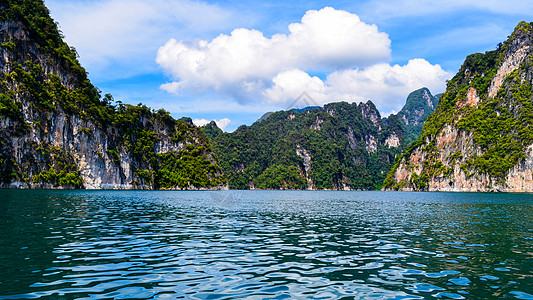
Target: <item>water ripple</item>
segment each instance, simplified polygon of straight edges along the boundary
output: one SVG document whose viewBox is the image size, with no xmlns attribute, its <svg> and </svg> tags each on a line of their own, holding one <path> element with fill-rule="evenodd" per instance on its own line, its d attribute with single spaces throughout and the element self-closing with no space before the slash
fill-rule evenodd
<svg viewBox="0 0 533 300">
<path fill-rule="evenodd" d="M 5 270 L 0 276 L 0 299 L 62 298 L 67 299 L 227 299 L 231 298 L 274 299 L 294 298 L 321 299 L 354 298 L 403 299 L 445 298 L 450 299 L 507 297 L 531 300 L 532 245 L 531 226 L 533 200 L 529 197 L 508 198 L 506 204 L 491 195 L 404 193 L 242 192 L 107 192 L 0 191 L 5 194 L 0 202 L 0 245 L 0 260 Z"/>
</svg>

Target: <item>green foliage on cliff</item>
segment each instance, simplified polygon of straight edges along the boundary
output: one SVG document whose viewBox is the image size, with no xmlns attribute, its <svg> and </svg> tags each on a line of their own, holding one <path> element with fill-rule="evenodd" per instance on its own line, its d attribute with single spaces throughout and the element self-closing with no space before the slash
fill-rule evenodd
<svg viewBox="0 0 533 300">
<path fill-rule="evenodd" d="M 406 133 L 406 142 L 410 143 L 417 139 L 421 134 L 424 122 L 433 112 L 437 106 L 441 94 L 433 96 L 428 88 L 421 88 L 409 94 L 404 106 L 397 115 L 405 125 Z"/>
<path fill-rule="evenodd" d="M 143 163 L 135 171 L 142 181 L 136 184 L 149 184 L 158 189 L 183 188 L 204 188 L 223 185 L 226 179 L 220 175 L 222 171 L 214 158 L 210 158 L 205 154 L 212 152 L 206 137 L 202 135 L 201 129 L 183 120 L 175 120 L 165 110 L 152 111 L 146 106 L 134 106 L 121 104 L 118 108 L 118 112 L 115 116 L 114 124 L 118 127 L 122 135 L 121 145 L 126 148 L 133 158 Z M 172 132 L 171 142 L 184 145 L 181 150 L 162 153 L 156 153 L 156 144 L 162 137 L 155 131 L 161 128 L 170 128 Z M 140 120 L 150 120 L 149 124 L 143 124 Z"/>
<path fill-rule="evenodd" d="M 13 181 L 44 183 L 56 186 L 83 187 L 75 157 L 64 149 L 54 148 L 52 141 L 45 141 L 39 146 L 44 152 L 37 151 L 17 165 L 10 139 L 13 135 L 21 137 L 30 132 L 36 136 L 48 136 L 55 118 L 64 118 L 64 123 L 85 121 L 92 128 L 83 128 L 77 133 L 93 140 L 95 136 L 94 126 L 108 148 L 96 154 L 102 163 L 108 158 L 119 169 L 125 156 L 137 178 L 131 183 L 138 186 L 149 186 L 153 188 L 202 188 L 223 185 L 225 181 L 207 139 L 199 129 L 186 120 L 176 120 L 165 110 L 154 111 L 141 104 L 135 106 L 114 101 L 111 95 L 101 96 L 101 92 L 91 84 L 85 71 L 77 59 L 76 50 L 65 43 L 56 23 L 50 18 L 49 13 L 42 0 L 6 0 L 0 2 L 0 20 L 4 25 L 0 34 L 0 52 L 9 58 L 5 60 L 7 73 L 0 73 L 0 117 L 9 125 L 0 131 L 0 171 L 1 183 L 7 184 Z M 162 151 L 161 144 L 170 150 Z"/>
<path fill-rule="evenodd" d="M 29 34 L 29 38 L 40 46 L 42 52 L 50 54 L 61 63 L 64 68 L 72 71 L 77 76 L 77 80 L 79 84 L 92 87 L 87 78 L 86 72 L 77 59 L 77 54 L 74 48 L 67 45 L 63 40 L 63 36 L 59 30 L 57 24 L 50 16 L 48 8 L 45 6 L 42 0 L 3 0 L 0 4 L 0 21 L 10 21 L 21 22 Z M 18 41 L 4 41 L 8 43 L 17 44 Z M 14 50 L 17 47 L 10 47 Z"/>
<path fill-rule="evenodd" d="M 439 150 L 435 145 L 436 137 L 446 125 L 453 125 L 462 132 L 472 135 L 473 141 L 481 150 L 481 154 L 469 153 L 456 153 L 447 158 L 450 163 L 454 164 L 461 159 L 466 158 L 460 167 L 469 177 L 479 174 L 489 175 L 496 183 L 504 184 L 507 173 L 525 157 L 525 151 L 533 142 L 533 106 L 532 101 L 533 55 L 529 54 L 517 70 L 506 76 L 500 89 L 494 97 L 489 97 L 489 87 L 503 61 L 524 45 L 531 47 L 533 39 L 533 23 L 521 22 L 506 42 L 499 45 L 498 50 L 475 54 L 468 56 L 457 74 L 448 82 L 446 91 L 440 99 L 437 109 L 426 121 L 420 138 L 412 144 L 398 160 L 383 185 L 387 188 L 399 188 L 409 182 L 396 182 L 393 175 L 402 161 L 406 162 L 415 149 L 422 150 L 425 156 L 424 167 L 420 176 L 412 176 L 409 183 L 418 190 L 426 189 L 430 178 L 438 176 L 448 178 L 451 172 L 441 166 L 442 162 L 436 159 Z M 474 88 L 481 101 L 475 106 L 465 104 L 469 91 Z"/>
<path fill-rule="evenodd" d="M 305 189 L 307 185 L 306 179 L 302 175 L 299 169 L 293 165 L 289 166 L 281 165 L 276 165 L 266 169 L 262 174 L 257 177 L 254 181 L 256 185 L 255 187 L 259 189 Z"/>
<path fill-rule="evenodd" d="M 482 149 L 483 155 L 472 155 L 465 164 L 465 168 L 489 175 L 503 181 L 509 170 L 525 157 L 524 150 L 533 143 L 533 101 L 531 83 L 522 81 L 520 73 L 524 72 L 533 71 L 533 65 L 531 60 L 522 65 L 521 69 L 517 70 L 508 76 L 504 87 L 495 98 L 484 101 L 478 108 L 457 122 L 457 127 L 463 130 L 472 132 L 475 143 Z"/>
<path fill-rule="evenodd" d="M 8 41 L 7 42 L 3 42 L 0 46 L 2 47 L 0 48 L 8 49 L 10 51 L 14 51 L 16 47 L 16 44 L 12 42 Z"/>
<path fill-rule="evenodd" d="M 213 122 L 203 127 L 203 131 L 211 140 L 213 148 L 228 179 L 230 188 L 246 189 L 252 187 L 263 189 L 303 189 L 308 187 L 308 178 L 313 188 L 320 189 L 351 189 L 372 190 L 380 188 L 397 155 L 403 151 L 410 141 L 416 138 L 426 117 L 432 112 L 438 101 L 438 97 L 434 97 L 426 87 L 410 93 L 405 107 L 397 114 L 382 119 L 378 111 L 372 102 L 353 104 L 342 102 L 329 104 L 322 108 L 317 106 L 265 114 L 251 126 L 242 126 L 232 133 L 223 133 Z"/>
<path fill-rule="evenodd" d="M 8 93 L 6 94 L 2 93 L 4 94 L 0 94 L 0 116 L 3 116 L 8 117 L 14 120 L 22 122 L 23 120 L 21 102 L 17 102 L 13 100 L 13 93 Z"/>
<path fill-rule="evenodd" d="M 263 189 L 307 189 L 307 178 L 311 179 L 314 189 L 342 189 L 346 188 L 371 190 L 379 188 L 396 155 L 403 149 L 384 145 L 385 140 L 392 135 L 396 135 L 399 141 L 403 140 L 403 126 L 398 118 L 394 116 L 383 121 L 374 105 L 370 102 L 358 105 L 342 102 L 329 104 L 322 108 L 315 108 L 299 112 L 292 110 L 272 113 L 250 126 L 242 126 L 232 133 L 211 134 L 213 148 L 229 181 L 230 188 L 247 189 L 251 186 Z M 375 151 L 367 151 L 367 145 L 375 145 Z M 307 171 L 305 159 L 310 159 Z M 213 130 L 204 128 L 204 132 Z"/>
<path fill-rule="evenodd" d="M 48 183 L 55 187 L 61 186 L 73 188 L 80 188 L 83 182 L 80 176 L 75 163 L 75 160 L 72 154 L 60 148 L 44 144 L 36 148 L 36 151 L 40 152 L 40 155 L 44 157 L 52 163 L 47 165 L 45 169 L 41 171 L 30 180 L 34 183 Z M 22 176 L 22 181 L 25 182 L 29 180 L 26 176 Z"/>
<path fill-rule="evenodd" d="M 202 127 L 202 131 L 206 137 L 207 136 L 210 140 L 212 140 L 216 138 L 224 132 L 218 127 L 214 121 L 213 121 Z"/>
<path fill-rule="evenodd" d="M 177 187 L 185 188 L 190 187 L 205 187 L 220 186 L 225 184 L 225 178 L 216 175 L 221 173 L 220 167 L 204 157 L 198 148 L 193 148 L 180 151 L 176 153 L 171 153 L 158 154 L 158 159 L 161 166 L 155 174 L 155 178 L 158 188 L 167 189 Z"/>
</svg>

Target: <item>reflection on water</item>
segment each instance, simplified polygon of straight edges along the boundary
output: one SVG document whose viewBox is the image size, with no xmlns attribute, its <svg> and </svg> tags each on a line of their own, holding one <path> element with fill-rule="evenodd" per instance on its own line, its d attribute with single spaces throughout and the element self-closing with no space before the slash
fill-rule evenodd
<svg viewBox="0 0 533 300">
<path fill-rule="evenodd" d="M 533 195 L 492 194 L 349 192 L 283 192 L 261 191 L 194 192 L 90 191 L 0 191 L 0 299 L 29 299 L 47 297 L 51 299 L 147 299 L 290 298 L 330 299 L 345 298 L 406 299 L 440 298 L 463 299 L 511 298 L 532 299 L 533 231 L 531 220 L 533 213 Z"/>
</svg>

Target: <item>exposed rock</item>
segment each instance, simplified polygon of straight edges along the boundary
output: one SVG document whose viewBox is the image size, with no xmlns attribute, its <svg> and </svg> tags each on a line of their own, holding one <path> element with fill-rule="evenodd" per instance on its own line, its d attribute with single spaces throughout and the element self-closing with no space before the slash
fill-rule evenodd
<svg viewBox="0 0 533 300">
<path fill-rule="evenodd" d="M 163 112 L 156 112 L 141 106 L 131 106 L 129 113 L 137 119 L 124 121 L 132 127 L 123 128 L 111 117 L 107 117 L 97 114 L 112 110 L 111 106 L 99 97 L 99 91 L 90 84 L 83 69 L 76 60 L 73 50 L 61 41 L 54 41 L 56 49 L 52 49 L 45 38 L 37 39 L 36 33 L 21 20 L 2 20 L 0 24 L 0 74 L 3 83 L 0 87 L 0 96 L 5 103 L 9 103 L 21 111 L 0 111 L 0 188 L 75 188 L 98 189 L 153 189 L 158 188 L 181 189 L 199 188 L 192 179 L 204 175 L 192 174 L 188 177 L 182 174 L 187 181 L 171 186 L 159 186 L 156 180 L 159 170 L 170 163 L 164 159 L 175 158 L 174 163 L 180 160 L 178 155 L 196 155 L 204 160 L 207 175 L 204 179 L 210 182 L 221 177 L 221 170 L 207 145 L 207 141 L 198 128 L 175 120 Z M 37 17 L 52 22 L 45 7 L 36 2 L 42 16 Z M 46 38 L 51 39 L 61 36 L 48 27 Z M 201 187 L 226 188 L 224 182 L 220 181 L 212 187 L 209 182 Z M 59 56 L 56 52 L 66 48 L 71 51 Z M 125 105 L 112 108 L 117 110 L 129 107 Z M 132 151 L 137 142 L 142 148 Z M 3 47 L 9 42 L 15 47 Z M 175 167 L 169 167 L 167 171 L 175 171 Z"/>
<path fill-rule="evenodd" d="M 357 142 L 355 138 L 354 132 L 351 126 L 349 126 L 347 136 L 350 148 L 350 149 L 355 150 L 357 147 Z"/>
<path fill-rule="evenodd" d="M 367 134 L 365 137 L 365 144 L 366 150 L 370 153 L 372 153 L 376 151 L 377 149 L 377 144 L 376 140 L 374 136 L 370 134 Z"/>
<path fill-rule="evenodd" d="M 400 145 L 400 141 L 399 137 L 395 134 L 391 134 L 385 141 L 385 145 L 387 145 L 389 147 L 399 147 Z"/>
<path fill-rule="evenodd" d="M 322 127 L 322 123 L 325 122 L 321 119 L 320 119 L 318 115 L 316 117 L 316 121 L 309 127 L 313 130 L 319 131 Z"/>
<path fill-rule="evenodd" d="M 466 106 L 474 107 L 477 106 L 480 101 L 480 97 L 479 97 L 475 88 L 474 87 L 470 87 L 467 93 L 466 99 L 465 100 L 456 102 L 456 106 L 460 108 L 462 108 Z"/>
<path fill-rule="evenodd" d="M 506 179 L 506 185 L 505 191 L 512 192 L 533 192 L 533 176 L 532 172 L 533 168 L 533 145 L 529 146 L 526 152 L 526 157 L 509 172 Z"/>
<path fill-rule="evenodd" d="M 375 106 L 372 102 L 368 101 L 367 103 L 360 103 L 359 106 L 360 107 L 363 118 L 363 119 L 367 119 L 371 121 L 373 125 L 377 127 L 381 127 L 381 118 L 379 114 L 379 112 Z"/>
<path fill-rule="evenodd" d="M 296 154 L 300 157 L 304 159 L 304 163 L 305 175 L 307 182 L 308 186 L 307 190 L 313 190 L 313 182 L 310 175 L 311 173 L 311 169 L 312 159 L 310 153 L 310 152 L 303 148 L 299 145 L 297 145 L 296 152 Z"/>
<path fill-rule="evenodd" d="M 501 66 L 500 66 L 496 75 L 492 80 L 490 88 L 488 93 L 489 97 L 493 98 L 501 87 L 506 76 L 517 69 L 531 51 L 531 45 L 524 45 L 515 52 L 509 52 Z"/>
<path fill-rule="evenodd" d="M 433 96 L 430 94 L 429 90 L 425 89 L 423 93 L 423 98 L 426 102 L 427 106 L 428 106 L 434 109 L 435 108 Z"/>
<path fill-rule="evenodd" d="M 385 189 L 439 191 L 508 192 L 533 192 L 533 139 L 530 134 L 529 125 L 533 116 L 530 108 L 533 78 L 532 74 L 533 64 L 533 24 L 521 22 L 507 41 L 497 50 L 469 56 L 456 76 L 449 82 L 447 90 L 434 113 L 424 126 L 424 132 L 409 150 L 402 155 L 384 183 Z M 493 78 L 486 78 L 486 74 L 495 74 Z"/>
</svg>

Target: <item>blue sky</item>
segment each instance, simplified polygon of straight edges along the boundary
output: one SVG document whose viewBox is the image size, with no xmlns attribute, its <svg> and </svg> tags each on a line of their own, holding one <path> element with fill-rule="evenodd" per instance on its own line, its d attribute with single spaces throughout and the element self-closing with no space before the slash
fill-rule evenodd
<svg viewBox="0 0 533 300">
<path fill-rule="evenodd" d="M 448 1 L 380 0 L 356 1 L 253 1 L 131 0 L 44 0 L 54 19 L 58 21 L 68 43 L 76 48 L 92 82 L 105 93 L 110 93 L 118 100 L 133 104 L 141 102 L 155 109 L 165 108 L 176 117 L 188 116 L 200 123 L 214 119 L 229 132 L 244 124 L 251 124 L 265 112 L 289 108 L 304 91 L 319 105 L 336 101 L 358 102 L 372 100 L 384 115 L 400 110 L 409 92 L 425 85 L 435 94 L 443 92 L 446 80 L 455 74 L 468 54 L 492 50 L 510 34 L 519 21 L 533 21 L 533 1 L 452 0 Z"/>
</svg>

